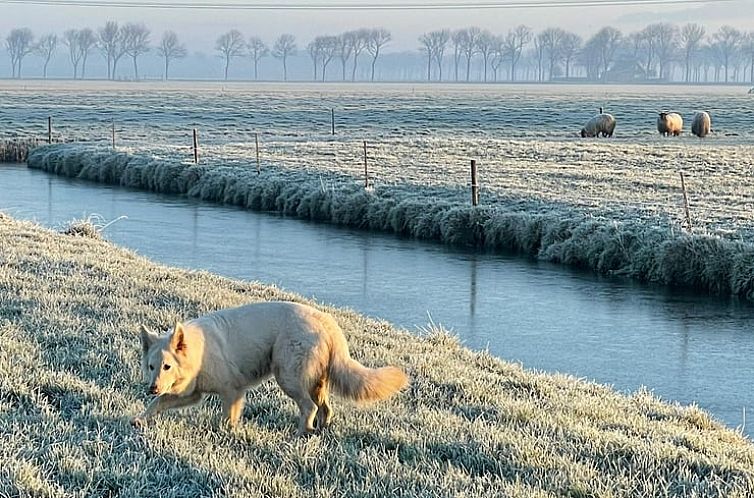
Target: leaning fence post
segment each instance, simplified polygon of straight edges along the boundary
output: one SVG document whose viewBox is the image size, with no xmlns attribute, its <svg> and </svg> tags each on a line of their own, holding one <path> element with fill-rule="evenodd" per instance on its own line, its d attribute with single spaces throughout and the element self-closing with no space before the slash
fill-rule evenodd
<svg viewBox="0 0 754 498">
<path fill-rule="evenodd" d="M 111 124 L 112 140 L 112 146 L 113 150 L 116 150 L 116 133 L 114 119 L 113 119 Z"/>
<path fill-rule="evenodd" d="M 259 133 L 255 132 L 255 140 L 256 152 L 256 156 L 257 174 L 260 174 L 261 171 L 260 164 L 259 145 L 258 134 Z"/>
<path fill-rule="evenodd" d="M 198 133 L 196 128 L 194 128 L 193 131 L 193 144 L 194 164 L 198 164 L 199 159 L 198 150 Z"/>
<path fill-rule="evenodd" d="M 476 160 L 471 160 L 471 181 L 472 203 L 473 206 L 477 206 L 479 202 L 479 187 L 477 171 L 477 167 Z"/>
<path fill-rule="evenodd" d="M 688 198 L 684 174 L 681 170 L 680 174 L 681 184 L 683 196 L 686 221 L 688 230 L 692 230 L 692 225 L 690 215 L 690 211 Z"/>
<path fill-rule="evenodd" d="M 52 120 L 51 116 L 48 116 L 48 144 L 52 144 Z"/>
<path fill-rule="evenodd" d="M 369 187 L 368 163 L 367 147 L 367 144 L 366 139 L 363 143 L 364 157 L 364 174 L 365 188 Z"/>
</svg>

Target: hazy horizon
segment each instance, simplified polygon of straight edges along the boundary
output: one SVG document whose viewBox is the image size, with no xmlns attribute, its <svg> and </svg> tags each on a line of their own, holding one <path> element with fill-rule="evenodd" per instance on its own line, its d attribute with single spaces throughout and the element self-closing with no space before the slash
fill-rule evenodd
<svg viewBox="0 0 754 498">
<path fill-rule="evenodd" d="M 414 51 L 418 48 L 417 37 L 427 31 L 443 28 L 456 29 L 473 25 L 500 34 L 519 24 L 525 24 L 537 31 L 554 25 L 587 36 L 608 24 L 625 31 L 638 29 L 651 22 L 702 23 L 713 30 L 725 23 L 747 31 L 754 30 L 754 3 L 750 0 L 732 0 L 728 2 L 704 4 L 606 6 L 499 9 L 484 9 L 401 11 L 290 11 L 208 10 L 99 7 L 0 4 L 0 37 L 4 38 L 12 28 L 29 27 L 37 34 L 52 32 L 59 33 L 68 28 L 98 27 L 110 19 L 120 22 L 144 22 L 151 28 L 154 39 L 167 29 L 176 31 L 183 39 L 191 52 L 212 53 L 217 36 L 231 29 L 238 29 L 247 36 L 255 35 L 270 43 L 283 32 L 296 34 L 300 47 L 318 34 L 337 33 L 353 28 L 383 26 L 391 31 L 393 39 L 386 48 L 386 52 Z M 361 0 L 347 3 L 365 3 Z"/>
</svg>

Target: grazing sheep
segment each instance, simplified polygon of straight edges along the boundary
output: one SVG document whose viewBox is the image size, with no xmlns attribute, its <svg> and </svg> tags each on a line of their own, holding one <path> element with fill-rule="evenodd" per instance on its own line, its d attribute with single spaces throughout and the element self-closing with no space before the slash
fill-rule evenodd
<svg viewBox="0 0 754 498">
<path fill-rule="evenodd" d="M 616 119 L 611 114 L 601 112 L 589 120 L 581 130 L 581 135 L 583 138 L 588 137 L 612 137 L 616 126 Z M 603 111 L 601 107 L 599 111 Z"/>
<path fill-rule="evenodd" d="M 703 138 L 710 133 L 711 129 L 711 119 L 709 113 L 703 111 L 701 112 L 697 112 L 694 116 L 691 129 L 693 134 L 699 138 Z"/>
<path fill-rule="evenodd" d="M 678 136 L 682 133 L 683 127 L 683 119 L 680 114 L 673 112 L 672 113 L 660 112 L 657 122 L 657 128 L 659 133 L 664 136 L 670 136 L 668 135 Z"/>
</svg>

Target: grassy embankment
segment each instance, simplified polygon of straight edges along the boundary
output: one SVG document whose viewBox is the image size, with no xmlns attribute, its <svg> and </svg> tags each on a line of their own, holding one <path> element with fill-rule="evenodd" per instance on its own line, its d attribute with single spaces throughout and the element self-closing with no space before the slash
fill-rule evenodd
<svg viewBox="0 0 754 498">
<path fill-rule="evenodd" d="M 485 197 L 485 205 L 475 208 L 468 205 L 466 187 L 445 184 L 436 186 L 405 183 L 378 184 L 373 190 L 365 191 L 361 180 L 336 171 L 267 166 L 258 176 L 253 165 L 237 160 L 225 165 L 188 165 L 173 157 L 113 152 L 99 148 L 76 145 L 55 145 L 36 149 L 29 156 L 28 166 L 67 176 L 167 193 L 180 193 L 210 201 L 232 204 L 256 210 L 278 211 L 289 215 L 365 229 L 388 231 L 417 238 L 481 247 L 492 250 L 513 250 L 548 261 L 588 268 L 601 273 L 625 275 L 644 281 L 687 287 L 722 295 L 736 295 L 754 300 L 754 246 L 741 240 L 683 232 L 678 225 L 667 220 L 636 218 L 630 213 L 619 219 L 554 198 L 547 199 L 491 193 Z M 730 199 L 733 193 L 725 193 L 720 199 Z"/>
<path fill-rule="evenodd" d="M 199 408 L 159 416 L 141 432 L 127 422 L 146 402 L 139 370 L 138 324 L 159 327 L 218 308 L 266 299 L 302 299 L 269 286 L 160 266 L 99 239 L 59 234 L 0 215 L 0 462 L 0 496 L 380 496 L 636 497 L 643 496 L 712 497 L 745 497 L 754 494 L 754 446 L 739 434 L 718 424 L 700 409 L 667 404 L 642 391 L 630 396 L 565 376 L 536 373 L 460 346 L 455 339 L 437 330 L 422 339 L 347 310 L 329 308 L 344 329 L 355 357 L 369 365 L 398 364 L 412 376 L 411 389 L 384 403 L 360 408 L 336 398 L 337 419 L 331 432 L 308 438 L 295 438 L 297 409 L 272 381 L 250 391 L 241 426 L 233 431 L 219 426 L 218 402 L 212 398 Z"/>
<path fill-rule="evenodd" d="M 19 140 L 0 140 L 0 163 L 21 163 L 27 160 L 30 150 L 37 146 L 38 146 L 38 141 L 34 139 L 25 140 L 21 139 Z"/>
</svg>

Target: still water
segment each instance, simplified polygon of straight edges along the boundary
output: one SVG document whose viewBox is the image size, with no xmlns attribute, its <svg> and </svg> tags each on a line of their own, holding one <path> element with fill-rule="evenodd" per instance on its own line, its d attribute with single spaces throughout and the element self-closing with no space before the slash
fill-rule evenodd
<svg viewBox="0 0 754 498">
<path fill-rule="evenodd" d="M 742 425 L 744 409 L 752 414 L 754 365 L 754 306 L 733 300 L 712 298 L 615 279 L 607 279 L 517 257 L 449 249 L 441 245 L 401 239 L 394 236 L 357 231 L 203 203 L 196 200 L 111 187 L 54 176 L 19 165 L 0 165 L 0 211 L 52 227 L 95 213 L 107 220 L 127 216 L 104 230 L 107 238 L 162 263 L 195 269 L 201 269 L 236 278 L 272 283 L 323 302 L 352 308 L 412 330 L 433 320 L 456 332 L 469 348 L 489 349 L 491 353 L 529 368 L 568 373 L 631 391 L 645 385 L 662 398 L 700 405 L 734 428 Z"/>
</svg>

